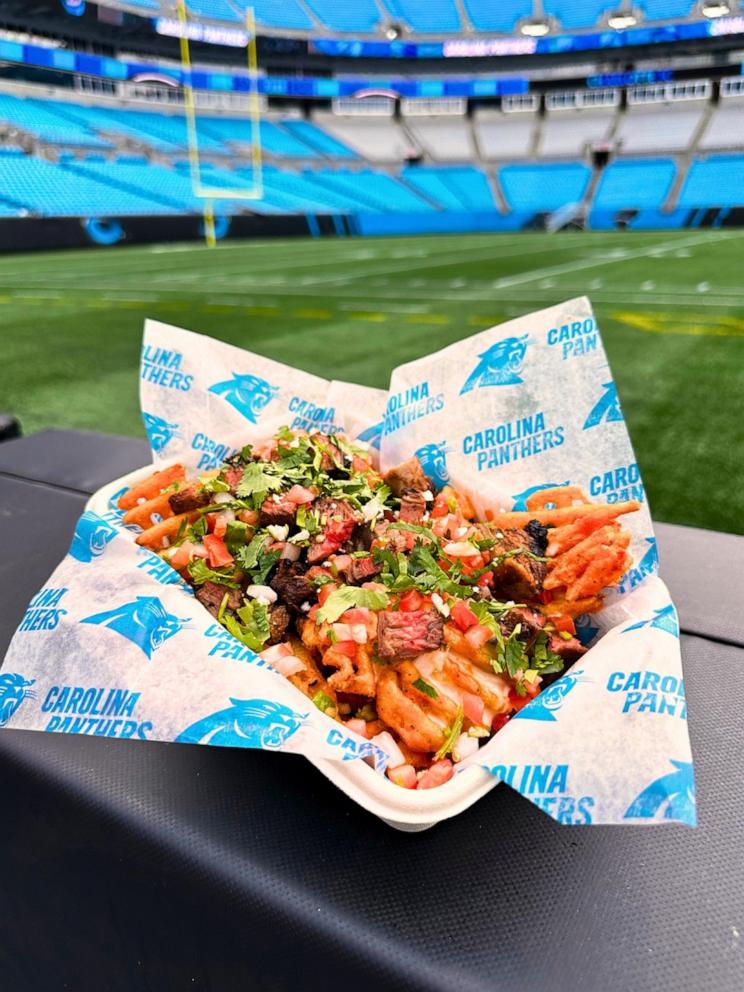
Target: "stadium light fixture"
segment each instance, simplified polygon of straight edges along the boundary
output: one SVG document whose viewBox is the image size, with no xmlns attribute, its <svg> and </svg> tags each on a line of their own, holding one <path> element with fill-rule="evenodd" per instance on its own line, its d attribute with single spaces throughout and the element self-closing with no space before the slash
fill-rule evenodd
<svg viewBox="0 0 744 992">
<path fill-rule="evenodd" d="M 713 0 L 713 2 L 706 2 L 702 4 L 701 11 L 702 15 L 710 19 L 714 19 L 728 15 L 731 11 L 730 5 L 724 0 Z"/>
<path fill-rule="evenodd" d="M 521 33 L 529 37 L 542 37 L 548 34 L 550 30 L 550 26 L 547 21 L 540 19 L 530 19 L 522 23 L 519 28 Z"/>
<path fill-rule="evenodd" d="M 608 26 L 614 30 L 622 31 L 637 25 L 637 18 L 629 11 L 619 10 L 610 14 L 607 21 Z"/>
</svg>

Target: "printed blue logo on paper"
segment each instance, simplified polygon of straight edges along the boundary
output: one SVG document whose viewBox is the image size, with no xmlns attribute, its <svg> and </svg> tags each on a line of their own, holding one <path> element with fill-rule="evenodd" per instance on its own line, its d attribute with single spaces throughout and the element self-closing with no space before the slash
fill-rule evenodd
<svg viewBox="0 0 744 992">
<path fill-rule="evenodd" d="M 676 820 L 694 826 L 696 822 L 694 773 L 692 763 L 670 760 L 675 770 L 652 781 L 631 803 L 624 815 L 624 819 Z"/>
<path fill-rule="evenodd" d="M 630 568 L 621 579 L 618 585 L 619 591 L 623 593 L 636 587 L 649 575 L 654 574 L 658 571 L 659 563 L 657 544 L 655 537 L 648 537 L 644 539 L 649 546 L 638 563 Z"/>
<path fill-rule="evenodd" d="M 679 626 L 677 613 L 675 608 L 671 603 L 654 612 L 654 616 L 640 621 L 624 628 L 623 633 L 647 627 L 655 628 L 670 634 L 675 637 L 679 637 Z"/>
<path fill-rule="evenodd" d="M 159 416 L 144 412 L 142 414 L 145 428 L 152 450 L 157 453 L 161 452 L 169 443 L 173 438 L 181 436 L 178 428 L 178 424 L 171 423 Z"/>
<path fill-rule="evenodd" d="M 35 698 L 35 693 L 30 687 L 35 683 L 35 679 L 28 680 L 16 673 L 0 673 L 0 727 L 5 726 L 17 711 L 26 698 Z"/>
<path fill-rule="evenodd" d="M 157 597 L 149 596 L 138 596 L 134 602 L 125 603 L 118 607 L 86 618 L 79 622 L 105 626 L 117 632 L 139 647 L 148 658 L 169 639 L 177 634 L 188 622 L 188 618 L 181 619 L 169 613 Z"/>
<path fill-rule="evenodd" d="M 305 721 L 308 715 L 295 712 L 285 705 L 263 699 L 250 699 L 244 700 L 230 698 L 231 706 L 204 717 L 191 725 L 175 738 L 176 742 L 252 748 L 278 749 L 294 734 Z"/>
<path fill-rule="evenodd" d="M 606 423 L 623 421 L 624 417 L 620 406 L 615 383 L 611 382 L 602 384 L 603 393 L 588 415 L 583 426 L 584 430 Z"/>
<path fill-rule="evenodd" d="M 70 556 L 83 563 L 90 563 L 93 559 L 101 556 L 109 542 L 116 536 L 117 532 L 113 525 L 91 511 L 85 511 L 78 520 L 69 551 Z"/>
<path fill-rule="evenodd" d="M 510 337 L 496 343 L 478 356 L 480 360 L 460 391 L 462 395 L 476 388 L 505 385 L 513 385 L 522 383 L 521 373 L 528 342 L 527 334 L 520 337 Z"/>
<path fill-rule="evenodd" d="M 379 450 L 384 429 L 384 420 L 367 428 L 358 435 L 358 440 L 367 443 L 374 449 Z"/>
<path fill-rule="evenodd" d="M 414 453 L 418 459 L 426 476 L 430 477 L 435 487 L 439 489 L 449 483 L 450 477 L 446 462 L 447 447 L 446 441 L 427 444 L 417 449 Z"/>
<path fill-rule="evenodd" d="M 217 383 L 209 387 L 208 391 L 217 395 L 221 396 L 249 421 L 255 424 L 262 412 L 279 391 L 278 387 L 271 385 L 267 380 L 251 374 L 234 373 L 232 379 Z"/>
<path fill-rule="evenodd" d="M 530 487 L 518 494 L 513 494 L 512 499 L 514 500 L 513 511 L 527 511 L 527 499 L 536 493 L 545 489 L 560 488 L 570 485 L 569 480 L 559 483 L 555 483 L 549 482 Z"/>
<path fill-rule="evenodd" d="M 599 627 L 594 625 L 592 616 L 589 614 L 581 614 L 575 618 L 576 636 L 579 641 L 585 646 L 591 642 L 599 632 Z"/>
<path fill-rule="evenodd" d="M 512 719 L 520 718 L 554 722 L 558 719 L 555 714 L 562 706 L 566 697 L 578 683 L 591 681 L 590 679 L 583 677 L 583 671 L 579 670 L 565 675 L 541 692 L 526 706 L 515 714 Z"/>
</svg>

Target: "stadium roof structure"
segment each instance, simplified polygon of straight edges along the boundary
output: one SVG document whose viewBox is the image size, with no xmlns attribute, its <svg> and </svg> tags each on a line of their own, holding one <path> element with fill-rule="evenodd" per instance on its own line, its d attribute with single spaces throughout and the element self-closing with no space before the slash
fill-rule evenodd
<svg viewBox="0 0 744 992">
<path fill-rule="evenodd" d="M 187 0 L 189 16 L 194 21 L 238 27 L 245 22 L 247 8 L 252 8 L 261 33 L 295 37 L 332 37 L 386 40 L 409 39 L 476 39 L 487 36 L 517 36 L 535 38 L 557 34 L 599 31 L 618 34 L 618 48 L 624 32 L 639 25 L 663 29 L 667 26 L 711 20 L 743 21 L 741 0 Z M 176 18 L 177 0 L 94 0 L 100 5 L 152 18 Z M 722 33 L 739 33 L 743 26 L 729 23 L 729 31 L 722 25 Z"/>
</svg>

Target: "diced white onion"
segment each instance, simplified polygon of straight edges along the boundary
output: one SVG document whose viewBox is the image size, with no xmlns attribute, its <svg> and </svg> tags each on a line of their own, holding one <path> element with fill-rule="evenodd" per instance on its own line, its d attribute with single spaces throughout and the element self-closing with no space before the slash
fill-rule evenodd
<svg viewBox="0 0 744 992">
<path fill-rule="evenodd" d="M 281 659 L 292 655 L 292 650 L 290 644 L 284 642 L 267 647 L 258 654 L 263 660 L 272 665 Z"/>
<path fill-rule="evenodd" d="M 234 498 L 229 492 L 219 492 L 213 495 L 213 504 L 219 504 L 232 502 Z"/>
<path fill-rule="evenodd" d="M 300 608 L 303 613 L 308 613 L 311 608 L 311 604 L 306 601 L 301 604 Z"/>
<path fill-rule="evenodd" d="M 432 603 L 440 614 L 445 618 L 449 616 L 450 610 L 447 604 L 443 600 L 439 593 L 432 593 Z"/>
<path fill-rule="evenodd" d="M 390 767 L 396 767 L 406 763 L 404 756 L 393 738 L 389 732 L 384 731 L 371 738 L 372 743 L 376 745 L 388 755 Z"/>
<path fill-rule="evenodd" d="M 299 559 L 301 551 L 299 547 L 289 542 L 284 545 L 281 553 L 280 558 L 285 560 L 296 561 Z"/>
<path fill-rule="evenodd" d="M 293 545 L 297 544 L 297 545 L 309 539 L 310 535 L 306 529 L 302 529 L 296 534 L 289 538 L 289 544 Z"/>
<path fill-rule="evenodd" d="M 267 526 L 267 531 L 275 541 L 280 542 L 286 541 L 289 531 L 289 527 L 286 525 L 271 525 Z"/>
<path fill-rule="evenodd" d="M 462 733 L 459 737 L 454 746 L 452 754 L 453 762 L 457 763 L 477 752 L 479 748 L 478 739 L 470 736 L 466 733 Z"/>
<path fill-rule="evenodd" d="M 306 665 L 302 660 L 293 655 L 289 655 L 274 663 L 272 667 L 286 678 L 306 669 Z"/>
<path fill-rule="evenodd" d="M 434 497 L 433 493 L 429 490 L 425 490 L 422 494 L 423 498 L 427 501 L 433 501 Z"/>
<path fill-rule="evenodd" d="M 359 623 L 350 624 L 342 623 L 334 623 L 332 626 L 338 640 L 341 641 L 351 641 L 361 644 L 367 643 L 368 637 L 366 625 Z"/>
<path fill-rule="evenodd" d="M 464 541 L 452 542 L 444 546 L 444 550 L 445 554 L 457 557 L 471 557 L 480 553 L 477 547 L 469 542 Z"/>
<path fill-rule="evenodd" d="M 365 521 L 369 523 L 372 522 L 383 515 L 385 511 L 385 507 L 379 499 L 378 497 L 374 497 L 362 507 L 362 514 Z"/>
<path fill-rule="evenodd" d="M 277 594 L 271 587 L 264 585 L 252 585 L 247 588 L 248 596 L 259 601 L 265 605 L 270 605 L 276 602 L 277 598 Z"/>
</svg>

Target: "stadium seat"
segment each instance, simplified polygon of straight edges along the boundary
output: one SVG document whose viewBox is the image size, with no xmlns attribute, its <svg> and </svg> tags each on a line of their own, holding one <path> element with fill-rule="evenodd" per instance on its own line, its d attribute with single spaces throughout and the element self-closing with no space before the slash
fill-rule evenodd
<svg viewBox="0 0 744 992">
<path fill-rule="evenodd" d="M 692 163 L 678 198 L 677 206 L 690 208 L 711 207 L 731 207 L 744 205 L 744 155 L 713 155 L 704 160 L 697 160 Z"/>
<path fill-rule="evenodd" d="M 532 15 L 533 5 L 529 0 L 499 0 L 498 4 L 491 0 L 463 0 L 463 6 L 466 14 L 473 28 L 478 31 L 490 31 L 508 33 L 515 31 L 518 21 Z"/>
<path fill-rule="evenodd" d="M 356 201 L 360 212 L 371 209 L 375 211 L 414 212 L 423 212 L 435 209 L 429 202 L 391 176 L 368 169 L 359 172 L 320 170 L 313 177 L 327 189 L 352 196 Z"/>
<path fill-rule="evenodd" d="M 8 94 L 0 94 L 0 121 L 4 121 L 20 129 L 31 133 L 43 141 L 59 145 L 107 148 L 113 147 L 109 143 L 98 136 L 86 126 L 61 117 L 55 111 L 55 107 L 48 102 L 27 98 L 21 98 Z"/>
<path fill-rule="evenodd" d="M 299 30 L 313 30 L 315 26 L 312 20 L 297 0 L 230 0 L 241 13 L 244 21 L 246 8 L 250 7 L 254 9 L 256 21 L 267 26 Z"/>
<path fill-rule="evenodd" d="M 454 33 L 463 30 L 455 0 L 385 0 L 384 6 L 388 9 L 391 20 L 405 22 L 414 32 L 425 33 Z"/>
<path fill-rule="evenodd" d="M 668 158 L 655 158 L 651 159 L 620 160 L 612 162 L 603 172 L 596 190 L 592 205 L 592 211 L 649 208 L 660 208 L 664 203 L 673 184 L 676 168 L 674 161 Z"/>
<path fill-rule="evenodd" d="M 698 145 L 699 149 L 731 149 L 744 147 L 744 100 L 722 101 L 712 115 Z"/>
<path fill-rule="evenodd" d="M 642 10 L 647 20 L 663 20 L 688 17 L 692 11 L 694 0 L 638 0 L 636 5 Z"/>
<path fill-rule="evenodd" d="M 482 110 L 476 112 L 473 119 L 473 126 L 482 158 L 492 161 L 524 158 L 528 156 L 537 121 L 536 115 L 530 112 L 506 113 L 500 111 Z"/>
<path fill-rule="evenodd" d="M 235 22 L 239 20 L 239 15 L 235 7 L 225 0 L 187 0 L 187 7 L 190 13 L 195 16 L 209 19 Z"/>
<path fill-rule="evenodd" d="M 596 26 L 602 16 L 610 9 L 616 9 L 618 4 L 611 5 L 605 0 L 543 0 L 543 10 L 546 16 L 554 16 L 564 29 L 578 29 Z"/>
<path fill-rule="evenodd" d="M 433 167 L 416 165 L 404 169 L 400 176 L 404 181 L 432 201 L 437 202 L 444 210 L 463 211 L 490 211 L 497 210 L 488 180 L 482 171 L 473 166 L 453 167 Z"/>
<path fill-rule="evenodd" d="M 319 153 L 328 157 L 353 159 L 358 157 L 354 151 L 314 124 L 303 119 L 287 119 L 281 121 L 282 127 L 291 134 L 306 145 L 314 149 Z"/>
<path fill-rule="evenodd" d="M 587 145 L 605 139 L 614 120 L 614 109 L 610 108 L 603 110 L 552 110 L 544 119 L 541 130 L 539 146 L 539 154 L 548 158 L 565 156 L 575 158 L 583 154 Z"/>
<path fill-rule="evenodd" d="M 405 121 L 406 127 L 418 145 L 437 161 L 448 161 L 471 162 L 475 156 L 475 151 L 469 118 L 462 116 L 442 115 L 429 117 L 408 117 Z"/>
<path fill-rule="evenodd" d="M 588 167 L 580 163 L 562 164 L 508 165 L 499 169 L 499 178 L 506 202 L 515 211 L 547 212 L 556 210 L 569 204 L 578 203 L 582 200 L 590 179 L 591 171 Z"/>
<path fill-rule="evenodd" d="M 621 119 L 615 138 L 622 152 L 630 153 L 666 151 L 682 151 L 688 148 L 707 104 L 705 101 L 695 101 L 678 105 L 644 105 L 631 107 Z"/>
<path fill-rule="evenodd" d="M 357 151 L 361 156 L 372 162 L 400 162 L 410 153 L 418 150 L 403 130 L 398 122 L 390 117 L 364 116 L 341 116 L 321 111 L 314 114 L 313 119 L 322 129 L 346 145 Z"/>
<path fill-rule="evenodd" d="M 305 5 L 318 19 L 324 26 L 332 30 L 342 32 L 361 32 L 366 33 L 373 32 L 381 19 L 381 12 L 374 0 L 305 0 Z"/>
</svg>

